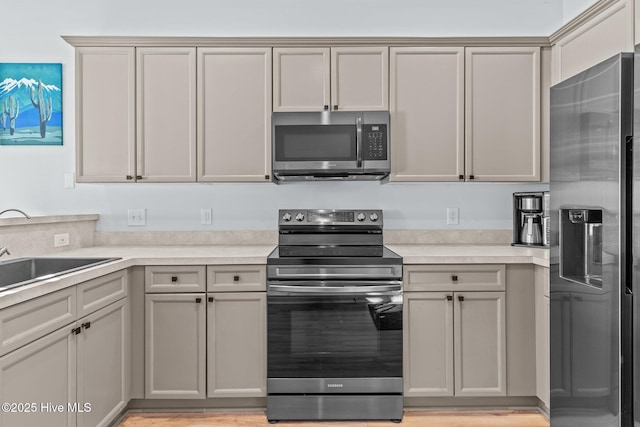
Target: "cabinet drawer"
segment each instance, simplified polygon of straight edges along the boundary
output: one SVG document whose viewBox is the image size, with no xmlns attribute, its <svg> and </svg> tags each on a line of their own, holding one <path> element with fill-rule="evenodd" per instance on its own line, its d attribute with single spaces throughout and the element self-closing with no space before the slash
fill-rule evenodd
<svg viewBox="0 0 640 427">
<path fill-rule="evenodd" d="M 16 349 L 76 320 L 76 286 L 65 289 L 0 310 L 0 356 Z"/>
<path fill-rule="evenodd" d="M 404 265 L 404 291 L 503 291 L 505 287 L 505 266 L 488 264 L 471 264 L 467 265 Z"/>
<path fill-rule="evenodd" d="M 127 296 L 128 292 L 127 283 L 127 270 L 122 270 L 84 282 L 78 285 L 78 319 Z"/>
<path fill-rule="evenodd" d="M 149 293 L 203 292 L 206 290 L 205 266 L 149 266 L 145 268 L 145 291 Z"/>
<path fill-rule="evenodd" d="M 207 291 L 214 292 L 226 291 L 230 292 L 249 291 L 266 291 L 266 269 L 264 265 L 235 265 L 231 266 L 207 266 Z"/>
</svg>

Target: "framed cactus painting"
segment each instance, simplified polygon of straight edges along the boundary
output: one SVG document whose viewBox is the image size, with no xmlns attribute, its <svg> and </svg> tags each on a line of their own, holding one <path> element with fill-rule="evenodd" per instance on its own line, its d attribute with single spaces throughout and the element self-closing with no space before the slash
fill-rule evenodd
<svg viewBox="0 0 640 427">
<path fill-rule="evenodd" d="M 62 64 L 56 63 L 0 63 L 0 145 L 24 146 L 31 145 L 63 145 L 62 128 Z"/>
</svg>

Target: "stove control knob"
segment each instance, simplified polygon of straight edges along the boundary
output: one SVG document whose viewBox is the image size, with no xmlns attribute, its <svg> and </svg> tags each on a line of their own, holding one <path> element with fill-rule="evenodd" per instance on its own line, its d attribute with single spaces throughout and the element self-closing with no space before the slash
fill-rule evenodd
<svg viewBox="0 0 640 427">
<path fill-rule="evenodd" d="M 378 214 L 376 213 L 371 213 L 369 219 L 373 222 L 377 221 L 379 218 Z"/>
<path fill-rule="evenodd" d="M 292 217 L 290 213 L 286 212 L 288 213 L 285 213 L 282 217 L 283 220 L 287 222 L 291 220 Z"/>
<path fill-rule="evenodd" d="M 304 220 L 304 214 L 302 213 L 297 213 L 295 217 L 296 221 L 300 222 Z"/>
<path fill-rule="evenodd" d="M 356 219 L 360 222 L 364 221 L 366 217 L 367 216 L 363 213 L 358 213 L 356 217 Z"/>
</svg>

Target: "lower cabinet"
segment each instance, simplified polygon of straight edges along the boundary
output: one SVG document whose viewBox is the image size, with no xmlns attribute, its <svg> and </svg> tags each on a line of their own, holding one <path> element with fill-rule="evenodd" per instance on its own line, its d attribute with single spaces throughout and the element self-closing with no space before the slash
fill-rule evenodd
<svg viewBox="0 0 640 427">
<path fill-rule="evenodd" d="M 506 396 L 505 292 L 405 292 L 405 340 L 405 396 Z"/>
<path fill-rule="evenodd" d="M 203 399 L 205 395 L 205 378 L 206 308 L 204 293 L 186 293 L 182 294 L 146 294 L 145 302 L 145 397 L 149 399 Z"/>
<path fill-rule="evenodd" d="M 207 397 L 266 397 L 266 296 L 265 292 L 239 292 L 237 293 L 209 293 L 207 309 Z"/>
<path fill-rule="evenodd" d="M 16 350 L 0 358 L 0 401 L 9 403 L 9 411 L 0 410 L 0 425 L 4 427 L 53 426 L 106 426 L 124 409 L 129 399 L 128 392 L 129 363 L 128 307 L 126 299 L 122 299 L 73 323 Z"/>
</svg>

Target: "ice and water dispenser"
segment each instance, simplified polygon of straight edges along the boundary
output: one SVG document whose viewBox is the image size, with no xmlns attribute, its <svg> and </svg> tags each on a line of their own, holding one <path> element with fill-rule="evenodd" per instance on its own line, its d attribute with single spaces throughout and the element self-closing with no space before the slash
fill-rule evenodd
<svg viewBox="0 0 640 427">
<path fill-rule="evenodd" d="M 568 208 L 562 208 L 560 212 L 559 244 L 560 248 L 560 277 L 573 282 L 602 288 L 602 262 L 603 258 L 602 239 L 602 219 L 603 213 L 602 209 Z"/>
</svg>

